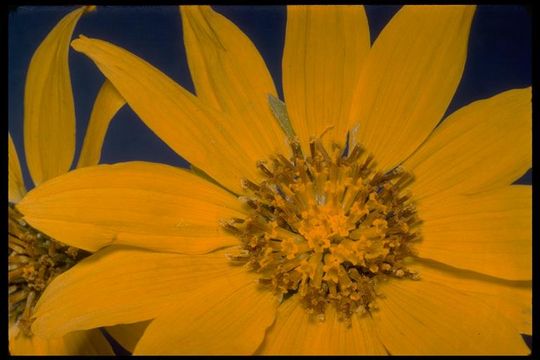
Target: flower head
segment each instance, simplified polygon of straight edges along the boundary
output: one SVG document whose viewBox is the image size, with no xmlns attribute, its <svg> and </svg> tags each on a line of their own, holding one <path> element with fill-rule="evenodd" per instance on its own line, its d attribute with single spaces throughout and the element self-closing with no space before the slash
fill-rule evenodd
<svg viewBox="0 0 540 360">
<path fill-rule="evenodd" d="M 370 46 L 366 15 L 361 6 L 292 6 L 288 7 L 283 69 L 284 104 L 279 99 L 265 63 L 250 40 L 234 24 L 208 7 L 181 7 L 184 40 L 197 95 L 193 95 L 137 56 L 105 41 L 81 37 L 71 43 L 74 49 L 89 56 L 140 118 L 172 148 L 192 163 L 193 171 L 153 163 L 135 162 L 79 169 L 33 191 L 18 206 L 27 222 L 40 225 L 66 244 L 99 251 L 56 279 L 37 304 L 33 332 L 55 336 L 80 329 L 152 320 L 134 349 L 138 354 L 437 354 L 523 354 L 529 351 L 518 333 L 530 331 L 531 225 L 531 186 L 511 185 L 531 164 L 530 88 L 511 90 L 473 103 L 453 113 L 437 127 L 459 83 L 466 58 L 468 34 L 475 7 L 467 6 L 404 6 Z"/>
<path fill-rule="evenodd" d="M 112 349 L 99 330 L 81 331 L 70 333 L 64 336 L 51 339 L 35 336 L 31 329 L 34 316 L 34 308 L 42 293 L 55 278 L 89 254 L 63 243 L 43 232 L 38 225 L 29 225 L 15 205 L 25 199 L 26 193 L 19 160 L 12 136 L 8 134 L 9 167 L 8 182 L 8 221 L 9 341 L 10 352 L 14 355 L 28 355 L 43 354 L 50 355 L 73 354 L 112 354 Z M 26 160 L 34 185 L 38 187 L 51 179 L 68 172 L 73 161 L 75 149 L 75 114 L 68 62 L 69 44 L 76 24 L 84 13 L 92 11 L 94 7 L 81 7 L 69 13 L 57 24 L 42 42 L 32 57 L 27 73 L 24 102 L 24 140 Z M 107 81 L 98 95 L 79 161 L 78 167 L 97 164 L 105 131 L 114 114 L 125 102 Z"/>
</svg>

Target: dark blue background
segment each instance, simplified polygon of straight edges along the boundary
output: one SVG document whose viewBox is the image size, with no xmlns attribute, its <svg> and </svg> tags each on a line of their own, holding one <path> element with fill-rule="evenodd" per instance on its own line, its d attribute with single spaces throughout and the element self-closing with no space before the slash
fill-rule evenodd
<svg viewBox="0 0 540 360">
<path fill-rule="evenodd" d="M 508 89 L 528 86 L 531 82 L 531 26 L 530 15 L 523 6 L 479 6 L 474 17 L 470 37 L 468 58 L 461 83 L 447 113 L 478 99 L 488 97 Z M 187 65 L 182 39 L 182 30 L 179 12 L 177 6 L 147 7 L 104 7 L 82 17 L 74 33 L 74 38 L 81 34 L 106 40 L 119 45 L 142 57 L 189 90 L 194 91 Z M 25 181 L 29 188 L 31 183 L 24 161 L 23 140 L 23 100 L 25 76 L 32 54 L 46 35 L 58 21 L 74 7 L 21 7 L 9 14 L 9 66 L 9 129 L 22 162 Z M 179 157 L 145 126 L 126 105 L 117 115 L 111 125 L 103 146 L 102 163 L 110 163 L 132 160 L 146 160 L 186 167 L 188 163 Z M 286 11 L 283 6 L 216 6 L 215 9 L 233 21 L 250 37 L 264 57 L 281 96 L 281 58 L 283 49 Z M 83 55 L 70 50 L 70 65 L 77 117 L 77 157 L 79 153 L 93 102 L 104 78 L 91 61 Z M 400 6 L 366 6 L 371 33 L 372 42 Z M 519 182 L 531 184 L 531 170 Z"/>
<path fill-rule="evenodd" d="M 514 6 L 479 6 L 474 17 L 470 37 L 468 57 L 461 83 L 449 108 L 447 114 L 475 100 L 487 97 L 508 89 L 529 86 L 531 82 L 531 26 L 530 15 L 524 7 Z M 119 45 L 142 57 L 189 90 L 194 91 L 187 65 L 182 40 L 182 29 L 178 10 L 176 6 L 153 7 L 105 7 L 83 16 L 75 30 L 74 37 L 80 34 L 103 39 Z M 30 188 L 31 182 L 25 163 L 23 147 L 23 100 L 25 76 L 32 54 L 46 35 L 58 21 L 75 7 L 22 7 L 9 14 L 8 74 L 9 106 L 9 129 L 21 160 L 26 186 Z M 188 163 L 179 157 L 145 126 L 126 105 L 117 115 L 111 125 L 105 140 L 102 156 L 102 163 L 110 163 L 132 160 L 146 160 L 186 167 Z M 236 23 L 253 41 L 266 61 L 281 97 L 281 58 L 283 48 L 286 10 L 281 6 L 262 6 L 252 7 L 230 6 L 218 6 L 214 8 Z M 81 54 L 70 50 L 70 67 L 75 100 L 77 120 L 77 160 L 94 100 L 104 78 L 91 61 Z M 366 6 L 372 42 L 400 6 Z M 531 184 L 531 170 L 518 182 Z"/>
</svg>

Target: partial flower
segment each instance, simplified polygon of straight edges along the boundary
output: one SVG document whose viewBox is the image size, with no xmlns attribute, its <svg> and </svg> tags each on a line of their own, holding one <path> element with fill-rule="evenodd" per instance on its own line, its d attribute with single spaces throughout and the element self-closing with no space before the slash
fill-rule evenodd
<svg viewBox="0 0 540 360">
<path fill-rule="evenodd" d="M 31 330 L 34 308 L 42 293 L 59 274 L 64 272 L 90 253 L 68 245 L 49 235 L 38 226 L 27 224 L 16 205 L 24 200 L 27 194 L 23 179 L 18 155 L 10 134 L 8 134 L 9 171 L 8 176 L 8 240 L 9 254 L 8 258 L 9 304 L 9 351 L 14 355 L 113 354 L 109 344 L 98 329 L 74 332 L 50 339 L 35 335 Z M 31 176 L 36 188 L 69 171 L 73 161 L 75 149 L 75 115 L 68 60 L 68 50 L 74 28 L 82 15 L 94 7 L 81 7 L 66 15 L 50 32 L 35 52 L 30 63 L 25 84 L 24 113 L 24 142 L 26 159 Z M 100 91 L 94 105 L 83 147 L 78 163 L 78 167 L 98 164 L 104 136 L 110 120 L 125 102 L 107 80 Z"/>
<path fill-rule="evenodd" d="M 403 6 L 370 47 L 367 19 L 362 6 L 288 6 L 283 66 L 284 102 L 279 100 L 264 61 L 250 40 L 231 22 L 208 7 L 181 7 L 184 41 L 197 96 L 191 94 L 147 62 L 108 42 L 82 37 L 72 42 L 74 49 L 89 56 L 132 108 L 157 135 L 192 164 L 194 171 L 140 161 L 75 170 L 33 190 L 17 205 L 25 220 L 65 243 L 92 251 L 108 246 L 59 276 L 38 301 L 32 331 L 43 336 L 61 336 L 71 331 L 150 321 L 133 352 L 139 354 L 525 354 L 529 352 L 519 333 L 531 333 L 531 187 L 511 184 L 531 167 L 531 88 L 510 90 L 467 105 L 440 122 L 460 81 L 466 58 L 468 37 L 475 6 Z"/>
</svg>

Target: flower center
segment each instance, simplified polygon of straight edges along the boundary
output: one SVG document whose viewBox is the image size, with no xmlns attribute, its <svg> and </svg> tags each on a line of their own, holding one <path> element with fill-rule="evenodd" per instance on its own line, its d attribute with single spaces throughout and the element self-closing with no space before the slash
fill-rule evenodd
<svg viewBox="0 0 540 360">
<path fill-rule="evenodd" d="M 297 141 L 291 139 L 292 157 L 288 159 L 281 155 L 274 156 L 269 167 L 267 162 L 259 162 L 258 167 L 266 178 L 259 185 L 244 179 L 243 185 L 247 195 L 239 198 L 249 206 L 250 214 L 246 219 L 230 219 L 222 224 L 224 228 L 241 239 L 243 245 L 228 257 L 233 263 L 246 264 L 260 275 L 260 283 L 269 287 L 280 296 L 299 295 L 307 311 L 324 319 L 325 307 L 334 305 L 341 319 L 349 319 L 354 312 L 366 313 L 375 307 L 374 301 L 377 296 L 377 283 L 389 277 L 414 278 L 418 276 L 404 267 L 403 259 L 412 254 L 411 243 L 419 239 L 418 229 L 420 222 L 410 195 L 405 190 L 413 180 L 412 176 L 398 167 L 386 173 L 378 172 L 373 157 L 357 144 L 346 156 L 342 148 L 335 144 L 329 153 L 318 138 L 310 142 L 310 156 L 304 156 Z"/>
<path fill-rule="evenodd" d="M 8 240 L 9 254 L 8 258 L 9 320 L 16 322 L 19 328 L 25 336 L 31 336 L 32 312 L 37 301 L 49 283 L 58 275 L 70 268 L 87 254 L 74 247 L 65 245 L 47 236 L 29 225 L 22 219 L 22 215 L 17 211 L 13 204 L 8 203 Z"/>
</svg>

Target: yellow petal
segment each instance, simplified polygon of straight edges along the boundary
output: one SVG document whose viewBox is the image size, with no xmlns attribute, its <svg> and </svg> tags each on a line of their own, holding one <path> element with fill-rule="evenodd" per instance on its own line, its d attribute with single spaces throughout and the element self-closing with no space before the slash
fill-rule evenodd
<svg viewBox="0 0 540 360">
<path fill-rule="evenodd" d="M 343 322 L 338 320 L 336 312 L 332 306 L 328 306 L 324 322 L 308 314 L 295 295 L 280 305 L 275 323 L 268 331 L 264 342 L 256 353 L 266 355 L 388 355 L 374 331 L 372 320 L 367 316 L 362 317 L 352 316 L 351 327 L 347 327 Z"/>
<path fill-rule="evenodd" d="M 26 79 L 24 105 L 24 141 L 27 164 L 33 180 L 36 185 L 68 171 L 72 163 L 75 149 L 75 115 L 68 61 L 68 55 L 69 45 L 74 28 L 83 13 L 90 10 L 89 7 L 81 7 L 65 16 L 46 37 L 35 52 L 31 60 Z"/>
<path fill-rule="evenodd" d="M 26 191 L 23 179 L 19 160 L 16 149 L 10 134 L 8 132 L 8 196 L 9 196 L 8 200 L 15 203 L 19 201 L 25 195 Z"/>
<path fill-rule="evenodd" d="M 98 94 L 93 107 L 83 145 L 77 166 L 80 167 L 95 165 L 99 163 L 104 139 L 110 122 L 118 111 L 124 106 L 125 101 L 108 80 L 105 81 Z"/>
<path fill-rule="evenodd" d="M 433 261 L 421 260 L 415 262 L 411 267 L 424 279 L 443 284 L 450 287 L 477 297 L 505 316 L 516 328 L 521 333 L 528 334 L 532 334 L 532 285 L 531 281 L 507 281 L 472 272 L 450 267 Z"/>
<path fill-rule="evenodd" d="M 508 185 L 521 176 L 532 166 L 532 135 L 531 88 L 509 90 L 487 99 L 474 102 L 451 114 L 434 132 L 416 153 L 404 163 L 404 167 L 413 172 L 417 180 L 412 184 L 415 195 L 419 198 L 427 197 L 444 191 L 456 193 L 472 193 Z"/>
<path fill-rule="evenodd" d="M 309 137 L 317 137 L 330 127 L 333 127 L 323 138 L 326 144 L 334 142 L 344 145 L 349 126 L 348 119 L 352 95 L 356 86 L 359 74 L 370 47 L 369 27 L 363 6 L 288 6 L 285 44 L 283 58 L 283 85 L 285 101 L 289 115 L 295 131 L 305 151 L 309 150 Z"/>
<path fill-rule="evenodd" d="M 202 354 L 221 355 L 240 354 L 245 355 L 252 354 L 263 340 L 267 327 L 271 325 L 274 319 L 275 311 L 278 303 L 274 294 L 267 289 L 259 289 L 254 276 L 251 281 L 240 286 L 232 286 L 228 283 L 216 284 L 210 284 L 204 289 L 188 293 L 152 322 L 137 345 L 134 354 L 184 355 L 189 354 Z"/>
<path fill-rule="evenodd" d="M 114 355 L 109 343 L 98 329 L 94 329 L 86 331 L 80 331 L 69 333 L 62 337 L 50 339 L 45 339 L 35 335 L 31 337 L 27 337 L 17 331 L 16 326 L 10 326 L 9 331 L 9 351 L 11 355 Z"/>
<path fill-rule="evenodd" d="M 68 271 L 60 275 L 48 286 L 36 305 L 35 313 L 36 319 L 32 327 L 33 332 L 44 337 L 58 337 L 71 331 L 143 321 L 152 319 L 159 315 L 164 307 L 170 303 L 177 303 L 187 292 L 212 282 L 227 284 L 245 280 L 248 275 L 244 268 L 231 266 L 226 257 L 226 251 L 218 251 L 211 254 L 198 256 L 189 256 L 170 253 L 159 253 L 134 248 L 112 246 L 102 250 L 79 263 Z"/>
<path fill-rule="evenodd" d="M 492 191 L 474 195 L 446 197 L 444 203 L 428 202 L 418 204 L 418 214 L 423 221 L 422 230 L 423 240 L 416 245 L 419 257 L 432 259 L 456 267 L 471 270 L 489 275 L 511 280 L 530 280 L 532 276 L 532 198 L 531 185 L 514 185 Z"/>
<path fill-rule="evenodd" d="M 256 161 L 264 158 L 264 154 L 259 153 L 258 149 L 244 148 L 235 139 L 240 135 L 237 130 L 237 120 L 222 112 L 216 110 L 201 101 L 151 65 L 125 50 L 104 41 L 82 37 L 71 42 L 74 49 L 90 57 L 135 112 L 153 132 L 157 134 L 164 142 L 193 165 L 203 170 L 230 190 L 238 193 L 242 191 L 240 180 L 245 177 L 255 179 L 260 176 L 256 170 Z"/>
<path fill-rule="evenodd" d="M 235 139 L 246 149 L 258 149 L 257 152 L 268 156 L 275 152 L 284 153 L 289 152 L 286 137 L 270 110 L 268 102 L 268 95 L 277 96 L 274 84 L 263 59 L 250 39 L 233 23 L 207 6 L 181 6 L 184 42 L 188 63 L 198 98 L 209 105 L 234 117 L 236 130 Z"/>
<path fill-rule="evenodd" d="M 359 124 L 359 128 L 351 132 L 352 144 L 361 143 L 374 155 L 377 162 L 384 169 L 390 168 L 407 158 L 424 140 L 441 119 L 451 100 L 461 78 L 466 58 L 469 30 L 475 7 L 471 6 L 405 6 L 395 15 L 377 38 L 366 60 L 352 102 L 351 121 Z"/>
<path fill-rule="evenodd" d="M 391 281 L 380 288 L 383 295 L 378 301 L 379 310 L 372 313 L 373 320 L 379 336 L 391 355 L 425 355 L 430 354 L 453 355 L 463 354 L 474 355 L 481 354 L 488 355 L 518 354 L 523 355 L 531 353 L 519 333 L 506 318 L 477 298 L 439 284 L 425 280 L 417 281 L 407 279 Z"/>
<path fill-rule="evenodd" d="M 106 330 L 122 347 L 131 353 L 133 352 L 137 343 L 143 334 L 149 324 L 150 324 L 151 320 L 147 321 L 144 321 L 131 324 L 121 324 L 113 326 L 107 327 Z"/>
<path fill-rule="evenodd" d="M 239 244 L 238 239 L 223 230 L 219 223 L 221 220 L 243 216 L 241 204 L 228 192 L 186 170 L 160 164 L 140 162 L 129 162 L 112 165 L 102 165 L 78 169 L 48 182 L 28 193 L 17 206 L 24 215 L 25 220 L 48 235 L 64 243 L 89 251 L 94 251 L 111 244 L 124 244 L 158 250 L 186 253 L 203 253 L 222 247 Z"/>
</svg>

